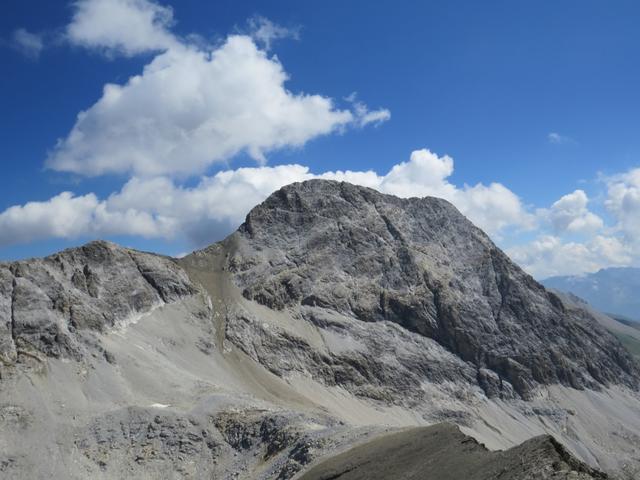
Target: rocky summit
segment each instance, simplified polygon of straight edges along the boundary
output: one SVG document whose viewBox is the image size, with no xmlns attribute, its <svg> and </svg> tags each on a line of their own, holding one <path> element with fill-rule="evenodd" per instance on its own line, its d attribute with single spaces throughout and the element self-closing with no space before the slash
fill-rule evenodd
<svg viewBox="0 0 640 480">
<path fill-rule="evenodd" d="M 233 238 L 234 252 L 229 262 L 229 268 L 245 297 L 275 309 L 305 306 L 317 306 L 368 322 L 391 321 L 409 331 L 434 340 L 461 359 L 474 365 L 478 380 L 488 395 L 529 397 L 537 385 L 557 383 L 575 388 L 598 388 L 612 383 L 638 387 L 638 368 L 624 348 L 585 312 L 567 309 L 556 295 L 548 291 L 513 263 L 488 237 L 447 202 L 438 198 L 401 199 L 349 184 L 316 180 L 283 188 L 250 212 L 246 221 Z"/>
<path fill-rule="evenodd" d="M 448 202 L 437 198 L 401 199 L 345 183 L 316 180 L 285 186 L 251 211 L 243 225 L 226 239 L 178 260 L 97 241 L 41 259 L 0 264 L 0 476 L 4 478 L 280 479 L 345 478 L 637 478 L 640 474 L 640 367 L 619 341 L 603 327 L 604 317 L 545 289 L 516 265 Z"/>
</svg>

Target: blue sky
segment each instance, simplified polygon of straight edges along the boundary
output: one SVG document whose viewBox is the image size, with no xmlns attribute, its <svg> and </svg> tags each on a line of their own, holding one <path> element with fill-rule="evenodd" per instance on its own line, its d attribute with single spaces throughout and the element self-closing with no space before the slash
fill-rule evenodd
<svg viewBox="0 0 640 480">
<path fill-rule="evenodd" d="M 2 188 L 0 192 L 0 260 L 42 255 L 101 236 L 138 248 L 176 255 L 221 239 L 239 224 L 247 209 L 285 181 L 301 180 L 313 174 L 354 181 L 400 196 L 445 196 L 482 227 L 523 266 L 536 276 L 591 271 L 610 265 L 637 265 L 640 258 L 639 61 L 638 3 L 589 1 L 539 2 L 282 2 L 106 0 L 59 2 L 9 0 L 0 19 L 0 54 L 5 74 L 0 77 Z M 176 74 L 164 84 L 159 71 L 164 68 Z M 114 98 L 106 99 L 104 84 L 114 84 Z M 128 79 L 140 74 L 142 87 L 134 88 Z M 71 139 L 74 128 L 83 140 Z"/>
</svg>

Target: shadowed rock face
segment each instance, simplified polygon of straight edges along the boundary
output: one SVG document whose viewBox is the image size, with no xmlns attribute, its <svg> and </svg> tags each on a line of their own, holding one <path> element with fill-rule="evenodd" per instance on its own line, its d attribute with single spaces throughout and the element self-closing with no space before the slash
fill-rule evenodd
<svg viewBox="0 0 640 480">
<path fill-rule="evenodd" d="M 380 480 L 392 478 L 407 480 L 435 479 L 444 480 L 488 480 L 492 479 L 515 480 L 569 480 L 607 479 L 607 475 L 601 473 L 576 460 L 550 436 L 536 437 L 518 446 L 504 452 L 490 452 L 472 438 L 465 435 L 456 427 L 448 424 L 440 424 L 429 427 L 415 429 L 380 437 L 320 463 L 302 476 L 299 480 Z"/>
<path fill-rule="evenodd" d="M 101 331 L 145 313 L 161 304 L 171 302 L 197 292 L 184 271 L 168 258 L 134 251 L 106 242 L 93 242 L 79 248 L 70 249 L 42 259 L 34 259 L 9 263 L 0 263 L 0 359 L 5 363 L 13 363 L 20 354 L 36 356 L 41 353 L 47 356 L 81 358 L 82 354 L 83 334 L 93 331 Z"/>
<path fill-rule="evenodd" d="M 333 310 L 367 322 L 392 321 L 411 331 L 434 340 L 476 368 L 478 382 L 489 395 L 501 395 L 507 381 L 518 394 L 527 398 L 538 384 L 558 383 L 580 389 L 612 384 L 622 384 L 638 388 L 638 366 L 618 341 L 597 324 L 586 311 L 566 307 L 561 300 L 520 269 L 479 230 L 448 202 L 437 198 L 401 199 L 366 188 L 332 181 L 313 180 L 284 187 L 250 212 L 244 224 L 226 243 L 232 247 L 227 266 L 246 297 L 274 309 L 296 309 L 308 306 Z"/>
</svg>

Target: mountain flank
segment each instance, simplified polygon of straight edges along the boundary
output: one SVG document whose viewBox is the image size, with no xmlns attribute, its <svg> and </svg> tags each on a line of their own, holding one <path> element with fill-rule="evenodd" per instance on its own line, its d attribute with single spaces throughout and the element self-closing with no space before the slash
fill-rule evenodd
<svg viewBox="0 0 640 480">
<path fill-rule="evenodd" d="M 249 213 L 246 221 L 231 239 L 234 252 L 229 261 L 229 268 L 245 297 L 275 309 L 314 307 L 339 312 L 366 322 L 391 321 L 409 331 L 432 339 L 463 360 L 475 366 L 478 380 L 488 395 L 529 397 L 538 385 L 557 383 L 576 388 L 595 388 L 612 383 L 638 388 L 638 368 L 624 348 L 584 310 L 567 308 L 555 294 L 548 291 L 512 262 L 488 237 L 447 202 L 438 198 L 402 199 L 345 183 L 313 180 L 282 188 Z"/>
<path fill-rule="evenodd" d="M 415 478 L 416 472 L 440 472 L 438 479 L 468 471 L 471 478 L 522 478 L 526 471 L 541 478 L 604 478 L 599 471 L 635 478 L 640 470 L 640 376 L 638 363 L 587 307 L 546 289 L 518 267 L 448 202 L 435 198 L 401 199 L 347 183 L 312 181 L 284 186 L 250 212 L 244 224 L 230 237 L 178 260 L 99 241 L 43 258 L 0 264 L 0 474 L 1 478 L 288 479 L 333 472 L 348 479 L 371 474 L 371 466 L 398 471 L 394 478 Z M 444 444 L 460 455 L 457 462 L 438 453 Z M 397 452 L 402 462 L 389 455 L 383 463 L 381 450 Z"/>
</svg>

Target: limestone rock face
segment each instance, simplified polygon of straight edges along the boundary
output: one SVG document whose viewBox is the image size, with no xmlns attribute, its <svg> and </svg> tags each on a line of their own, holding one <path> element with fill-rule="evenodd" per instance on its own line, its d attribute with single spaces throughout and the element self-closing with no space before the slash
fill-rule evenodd
<svg viewBox="0 0 640 480">
<path fill-rule="evenodd" d="M 193 294 L 197 291 L 183 270 L 171 259 L 126 249 L 107 242 L 93 242 L 79 248 L 70 249 L 43 259 L 36 259 L 0 264 L 0 359 L 6 363 L 13 363 L 19 354 L 56 357 L 81 358 L 83 333 L 104 330 L 129 321 L 159 305 Z"/>
<path fill-rule="evenodd" d="M 434 478 L 490 478 L 607 478 L 575 459 L 568 451 L 593 467 L 637 478 L 640 471 L 640 368 L 617 340 L 598 325 L 589 310 L 553 295 L 512 263 L 488 238 L 446 201 L 433 198 L 404 200 L 345 183 L 313 181 L 285 186 L 252 211 L 241 228 L 226 239 L 178 260 L 97 241 L 44 258 L 0 264 L 0 478 L 194 479 L 201 478 L 260 480 L 303 478 L 373 478 L 371 469 L 384 478 L 409 479 L 431 466 Z M 451 425 L 392 438 L 398 428 L 446 422 L 460 426 L 497 452 L 490 452 Z M 363 445 L 354 469 L 339 454 L 354 445 Z M 328 458 L 328 476 L 299 477 Z M 401 455 L 380 463 L 389 444 Z M 561 448 L 547 433 L 559 439 L 569 450 Z"/>
<path fill-rule="evenodd" d="M 583 310 L 570 308 L 512 262 L 492 241 L 445 200 L 434 198 L 401 199 L 351 184 L 320 180 L 313 180 L 284 187 L 250 212 L 244 224 L 227 242 L 232 247 L 227 266 L 245 297 L 277 310 L 318 307 L 348 315 L 366 322 L 391 321 L 410 331 L 432 339 L 476 368 L 478 381 L 489 395 L 499 395 L 507 381 L 521 397 L 528 397 L 537 385 L 557 383 L 579 389 L 621 384 L 638 387 L 638 367 L 624 348 Z"/>
</svg>

